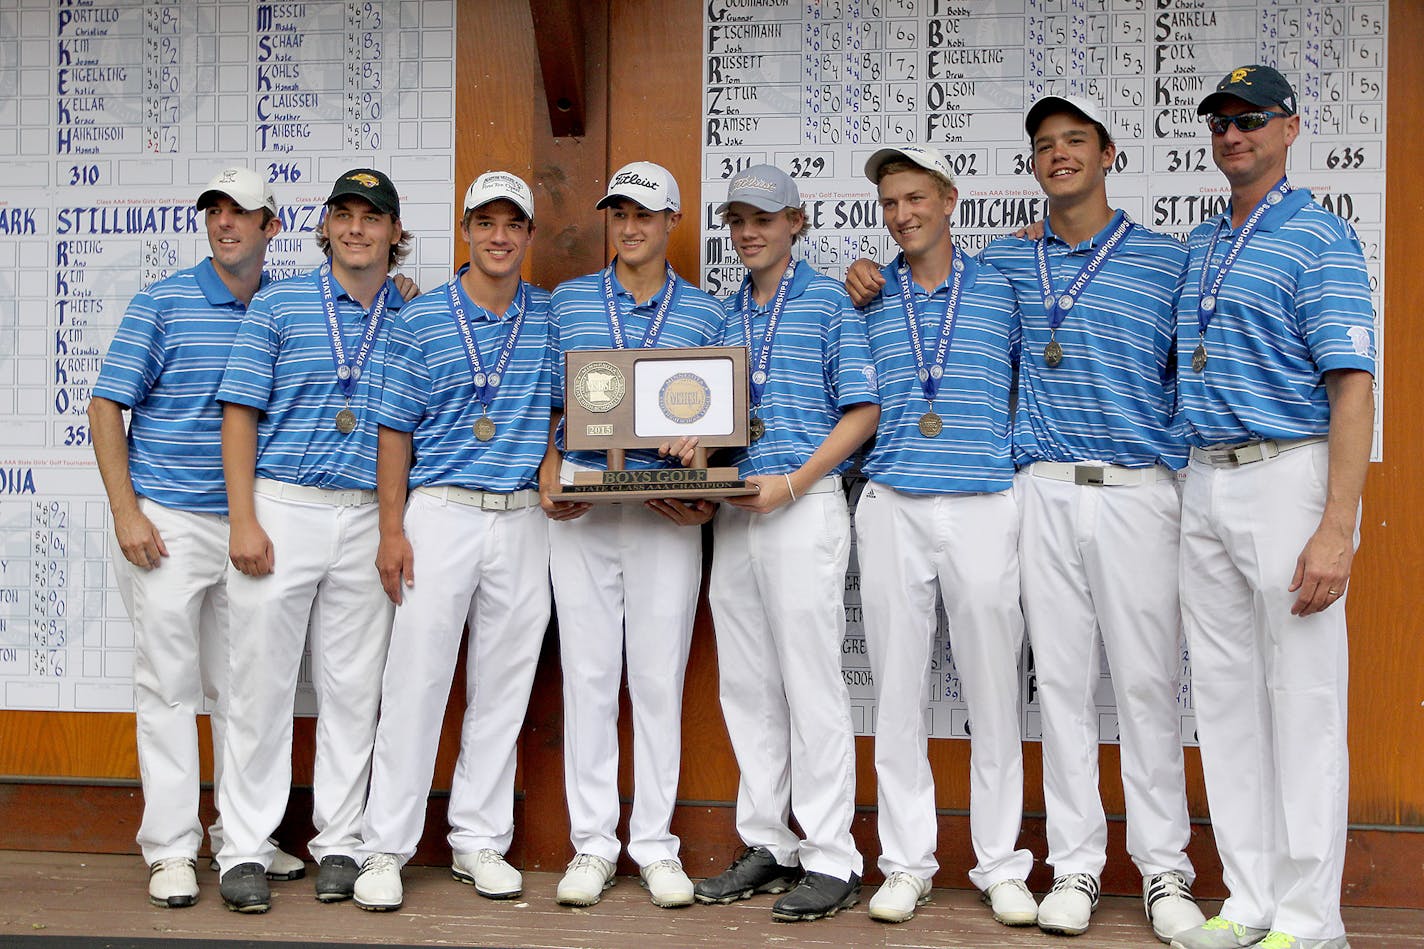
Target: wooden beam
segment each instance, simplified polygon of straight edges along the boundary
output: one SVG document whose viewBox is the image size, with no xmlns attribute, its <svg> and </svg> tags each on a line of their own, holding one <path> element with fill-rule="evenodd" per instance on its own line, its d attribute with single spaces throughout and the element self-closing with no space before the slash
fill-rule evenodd
<svg viewBox="0 0 1424 949">
<path fill-rule="evenodd" d="M 584 136 L 586 123 L 586 87 L 583 27 L 578 0 L 529 0 L 551 129 L 555 138 Z"/>
</svg>

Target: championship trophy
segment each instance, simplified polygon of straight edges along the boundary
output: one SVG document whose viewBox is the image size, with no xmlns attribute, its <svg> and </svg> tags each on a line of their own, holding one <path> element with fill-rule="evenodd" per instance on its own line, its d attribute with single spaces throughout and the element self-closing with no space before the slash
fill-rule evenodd
<svg viewBox="0 0 1424 949">
<path fill-rule="evenodd" d="M 748 445 L 747 348 L 721 347 L 582 350 L 565 352 L 564 450 L 606 451 L 607 471 L 577 470 L 572 484 L 563 484 L 555 499 L 575 501 L 631 501 L 657 498 L 691 500 L 756 494 L 756 487 L 740 479 L 736 467 L 707 468 L 708 449 Z M 684 436 L 698 437 L 692 467 L 625 470 L 625 452 L 630 449 L 653 449 Z"/>
</svg>

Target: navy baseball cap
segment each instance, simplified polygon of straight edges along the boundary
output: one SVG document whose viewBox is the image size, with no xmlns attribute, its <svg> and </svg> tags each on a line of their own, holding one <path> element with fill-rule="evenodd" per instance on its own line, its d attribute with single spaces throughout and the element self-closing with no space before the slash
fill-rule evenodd
<svg viewBox="0 0 1424 949">
<path fill-rule="evenodd" d="M 336 182 L 327 200 L 328 205 L 343 197 L 352 196 L 363 198 L 373 205 L 377 210 L 399 218 L 400 212 L 399 198 L 395 186 L 386 175 L 378 170 L 366 168 L 358 168 L 345 173 Z"/>
<path fill-rule="evenodd" d="M 1217 85 L 1214 91 L 1201 100 L 1196 113 L 1202 115 L 1215 112 L 1227 98 L 1235 97 L 1255 107 L 1268 108 L 1279 104 L 1288 116 L 1296 114 L 1298 106 L 1296 92 L 1282 74 L 1273 67 L 1257 64 L 1239 67 L 1228 73 Z"/>
</svg>

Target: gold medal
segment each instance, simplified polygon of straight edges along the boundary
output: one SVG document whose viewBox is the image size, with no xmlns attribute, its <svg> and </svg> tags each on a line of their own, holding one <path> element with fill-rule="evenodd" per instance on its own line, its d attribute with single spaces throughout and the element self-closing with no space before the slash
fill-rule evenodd
<svg viewBox="0 0 1424 949">
<path fill-rule="evenodd" d="M 479 441 L 484 442 L 490 441 L 494 436 L 496 432 L 496 426 L 492 419 L 486 416 L 481 416 L 474 424 L 473 429 L 475 436 Z"/>
<path fill-rule="evenodd" d="M 1208 356 L 1204 343 L 1199 343 L 1192 355 L 1191 364 L 1193 371 L 1200 373 L 1203 372 L 1208 360 Z"/>
<path fill-rule="evenodd" d="M 918 424 L 919 431 L 924 437 L 931 438 L 937 437 L 943 431 L 943 422 L 941 417 L 932 410 L 923 414 L 920 418 Z"/>
<path fill-rule="evenodd" d="M 764 436 L 766 429 L 764 421 L 758 416 L 751 416 L 749 423 L 749 436 L 752 441 L 756 441 Z"/>
<path fill-rule="evenodd" d="M 1050 368 L 1055 368 L 1062 362 L 1063 356 L 1063 352 L 1062 348 L 1055 338 L 1051 338 L 1044 350 L 1044 362 Z"/>
<path fill-rule="evenodd" d="M 343 435 L 349 434 L 356 429 L 358 422 L 356 414 L 348 408 L 344 408 L 338 412 L 335 418 L 335 427 Z"/>
</svg>

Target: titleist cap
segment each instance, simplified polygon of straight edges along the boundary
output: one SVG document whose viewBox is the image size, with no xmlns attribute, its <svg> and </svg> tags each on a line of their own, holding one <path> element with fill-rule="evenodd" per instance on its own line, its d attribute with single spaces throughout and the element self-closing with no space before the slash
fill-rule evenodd
<svg viewBox="0 0 1424 949">
<path fill-rule="evenodd" d="M 606 194 L 596 205 L 596 209 L 603 209 L 619 198 L 626 198 L 634 201 L 649 211 L 680 211 L 680 196 L 677 184 L 670 172 L 666 168 L 651 162 L 639 161 L 624 165 L 612 176 Z"/>
<path fill-rule="evenodd" d="M 798 208 L 801 204 L 798 187 L 790 175 L 773 165 L 765 164 L 752 166 L 740 172 L 730 180 L 727 199 L 715 209 L 714 214 L 723 215 L 733 203 L 746 203 L 762 211 L 772 212 L 786 208 Z"/>
</svg>

